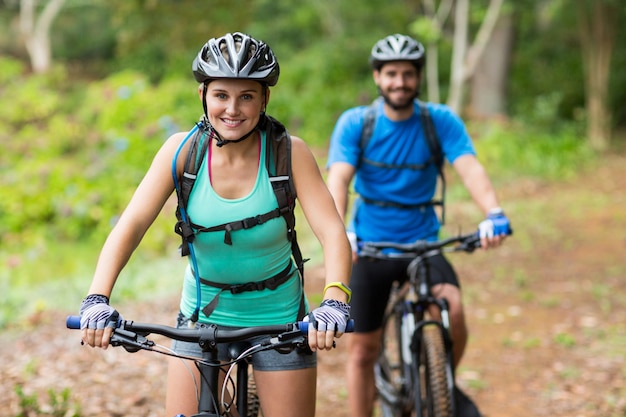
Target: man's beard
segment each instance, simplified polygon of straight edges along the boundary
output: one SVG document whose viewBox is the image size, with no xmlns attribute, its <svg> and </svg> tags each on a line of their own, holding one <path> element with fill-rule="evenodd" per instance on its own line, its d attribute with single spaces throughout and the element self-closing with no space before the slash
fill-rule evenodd
<svg viewBox="0 0 626 417">
<path fill-rule="evenodd" d="M 419 89 L 418 89 L 412 93 L 414 94 L 401 102 L 394 102 L 390 99 L 388 94 L 384 93 L 379 87 L 379 93 L 383 98 L 386 104 L 393 109 L 397 111 L 401 110 L 405 110 L 412 107 L 414 99 L 418 97 L 419 93 Z M 406 89 L 402 90 L 411 92 L 407 89 Z"/>
</svg>

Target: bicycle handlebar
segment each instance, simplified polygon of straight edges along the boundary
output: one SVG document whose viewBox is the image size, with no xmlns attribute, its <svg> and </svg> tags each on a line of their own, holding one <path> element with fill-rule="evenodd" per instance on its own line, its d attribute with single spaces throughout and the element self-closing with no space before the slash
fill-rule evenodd
<svg viewBox="0 0 626 417">
<path fill-rule="evenodd" d="M 213 345 L 217 343 L 229 343 L 248 339 L 255 336 L 266 336 L 304 335 L 308 334 L 309 322 L 301 321 L 279 325 L 260 326 L 238 329 L 220 329 L 213 324 L 193 329 L 189 328 L 181 329 L 160 324 L 140 323 L 128 320 L 119 320 L 111 340 L 111 345 L 134 345 L 140 348 L 153 345 L 144 337 L 150 334 L 158 334 L 175 340 Z M 70 329 L 80 329 L 80 316 L 71 315 L 66 318 L 66 327 Z M 352 332 L 355 326 L 351 318 L 346 325 L 346 332 Z"/>
<path fill-rule="evenodd" d="M 459 243 L 450 250 L 457 251 L 473 252 L 476 249 L 481 247 L 480 237 L 477 231 L 469 234 L 461 235 L 456 236 L 436 241 L 432 241 L 420 240 L 410 243 L 382 242 L 363 242 L 361 250 L 361 256 L 377 258 L 406 258 L 420 256 L 432 251 L 442 250 L 443 248 L 452 244 Z M 395 249 L 401 253 L 386 253 L 382 251 L 385 249 Z"/>
</svg>

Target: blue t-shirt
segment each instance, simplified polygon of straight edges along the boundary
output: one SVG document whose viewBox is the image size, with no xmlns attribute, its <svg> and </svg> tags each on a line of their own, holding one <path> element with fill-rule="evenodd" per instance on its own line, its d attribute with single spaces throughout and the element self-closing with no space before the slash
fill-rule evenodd
<svg viewBox="0 0 626 417">
<path fill-rule="evenodd" d="M 355 200 L 350 227 L 361 241 L 389 241 L 408 243 L 420 239 L 436 240 L 440 225 L 435 209 L 431 206 L 404 208 L 367 204 L 363 200 L 392 202 L 408 206 L 414 206 L 431 201 L 436 193 L 438 172 L 435 163 L 428 163 L 424 169 L 397 168 L 401 165 L 424 165 L 432 158 L 422 127 L 419 105 L 415 102 L 413 116 L 403 121 L 393 121 L 386 117 L 383 110 L 383 101 L 379 99 L 373 133 L 362 156 L 366 159 L 395 167 L 391 168 L 375 166 L 362 162 L 360 144 L 364 116 L 367 106 L 356 107 L 348 110 L 341 115 L 332 134 L 327 167 L 337 162 L 345 162 L 356 167 L 354 190 L 362 197 Z M 461 119 L 445 105 L 426 103 L 447 162 L 453 163 L 458 157 L 468 154 L 475 155 L 475 149 Z"/>
</svg>

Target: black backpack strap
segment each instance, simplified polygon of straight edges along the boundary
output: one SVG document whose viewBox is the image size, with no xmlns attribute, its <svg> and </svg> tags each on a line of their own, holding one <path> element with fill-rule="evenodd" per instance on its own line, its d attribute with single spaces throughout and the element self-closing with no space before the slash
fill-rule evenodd
<svg viewBox="0 0 626 417">
<path fill-rule="evenodd" d="M 182 237 L 182 245 L 180 246 L 181 256 L 185 256 L 189 255 L 189 243 L 192 243 L 195 236 L 192 225 L 187 213 L 184 220 L 180 209 L 187 211 L 189 196 L 197 178 L 197 173 L 202 162 L 202 157 L 206 154 L 210 141 L 208 135 L 208 131 L 203 121 L 198 124 L 199 128 L 192 138 L 185 162 L 183 174 L 180 180 L 180 193 L 177 188 L 177 199 L 178 205 L 176 211 L 177 222 L 174 231 Z"/>
<path fill-rule="evenodd" d="M 281 214 L 279 209 L 275 209 L 266 213 L 246 218 L 242 220 L 225 223 L 215 226 L 209 227 L 205 227 L 191 223 L 190 226 L 198 232 L 206 232 L 225 231 L 224 243 L 228 245 L 232 245 L 232 241 L 231 232 L 244 229 L 248 229 L 258 225 L 260 225 L 272 219 L 280 216 Z"/>
<path fill-rule="evenodd" d="M 440 178 L 441 178 L 441 200 L 433 200 L 433 204 L 441 206 L 441 223 L 445 225 L 445 199 L 446 185 L 444 173 L 444 157 L 440 142 L 438 138 L 432 118 L 425 103 L 419 100 L 417 100 L 420 110 L 421 119 L 424 130 L 427 143 Z"/>
<path fill-rule="evenodd" d="M 442 205 L 441 201 L 434 200 L 427 202 L 423 203 L 411 204 L 405 204 L 389 201 L 382 201 L 369 199 L 362 196 L 358 196 L 364 203 L 381 207 L 393 207 L 403 209 L 424 209 L 431 206 L 435 206 Z"/>
<path fill-rule="evenodd" d="M 291 260 L 286 267 L 279 273 L 267 279 L 256 282 L 249 282 L 241 284 L 227 284 L 219 283 L 200 278 L 202 284 L 211 286 L 221 289 L 210 302 L 202 308 L 202 312 L 208 317 L 214 311 L 218 304 L 220 295 L 224 291 L 229 291 L 233 294 L 237 294 L 249 291 L 261 291 L 266 289 L 273 290 L 290 279 L 292 275 L 291 272 L 293 267 Z"/>
<path fill-rule="evenodd" d="M 210 281 L 200 277 L 200 280 L 203 284 L 229 291 L 233 294 L 237 294 L 250 291 L 261 291 L 267 289 L 274 290 L 279 286 L 290 278 L 293 265 L 291 260 L 282 271 L 271 277 L 261 281 L 243 283 L 241 284 L 227 284 Z"/>
<path fill-rule="evenodd" d="M 363 119 L 363 123 L 360 141 L 360 153 L 359 162 L 364 159 L 363 156 L 365 150 L 373 134 L 375 122 L 376 120 L 377 110 L 379 103 L 382 99 L 382 97 L 378 97 L 365 109 Z"/>
<path fill-rule="evenodd" d="M 439 172 L 442 173 L 444 158 L 440 143 L 429 111 L 425 103 L 421 101 L 417 100 L 420 110 L 421 121 L 424 129 L 426 140 L 434 162 Z"/>
<path fill-rule="evenodd" d="M 367 204 L 373 204 L 386 207 L 415 208 L 429 205 L 442 207 L 441 216 L 441 223 L 445 224 L 445 192 L 446 186 L 443 167 L 444 165 L 444 157 L 432 118 L 425 103 L 416 99 L 420 110 L 420 115 L 426 141 L 430 151 L 431 157 L 430 161 L 424 164 L 392 165 L 374 161 L 364 158 L 364 152 L 373 134 L 375 125 L 378 107 L 382 97 L 378 97 L 364 111 L 362 131 L 360 141 L 360 150 L 359 165 L 364 162 L 370 165 L 382 168 L 390 168 L 423 169 L 431 162 L 435 164 L 438 174 L 441 179 L 441 199 L 415 205 L 402 205 L 397 203 L 384 201 L 376 201 L 360 197 Z"/>
<path fill-rule="evenodd" d="M 266 115 L 266 137 L 269 142 L 266 154 L 266 164 L 272 186 L 278 203 L 278 207 L 287 225 L 287 237 L 291 244 L 292 256 L 300 275 L 302 293 L 299 312 L 297 319 L 301 319 L 306 312 L 306 306 L 304 292 L 304 263 L 310 259 L 304 259 L 297 240 L 295 211 L 297 194 L 292 175 L 292 157 L 291 138 L 284 125 L 269 115 Z"/>
</svg>

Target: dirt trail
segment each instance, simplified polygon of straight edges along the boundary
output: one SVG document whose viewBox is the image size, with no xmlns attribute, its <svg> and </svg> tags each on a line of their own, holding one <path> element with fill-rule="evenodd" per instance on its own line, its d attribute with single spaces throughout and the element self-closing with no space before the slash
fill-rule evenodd
<svg viewBox="0 0 626 417">
<path fill-rule="evenodd" d="M 461 277 L 471 335 L 467 351 L 458 373 L 459 384 L 477 401 L 485 417 L 625 417 L 626 412 L 626 263 L 624 253 L 626 248 L 626 157 L 609 157 L 595 173 L 567 183 L 545 185 L 528 182 L 504 191 L 501 196 L 514 223 L 517 235 L 496 252 L 454 255 L 453 262 Z M 49 389 L 58 395 L 66 388 L 69 393 L 68 408 L 80 409 L 80 416 L 159 416 L 164 396 L 165 358 L 144 352 L 131 355 L 120 349 L 94 350 L 80 346 L 78 337 L 63 327 L 64 312 L 51 312 L 33 318 L 22 328 L 0 334 L 0 416 L 15 416 L 24 410 L 28 397 L 43 409 L 26 415 L 49 415 Z M 344 371 L 345 353 L 343 342 L 335 351 L 320 354 L 318 416 L 347 417 Z M 175 312 L 162 306 L 175 306 L 176 299 L 120 307 L 126 317 L 165 323 L 171 322 Z M 306 285 L 320 292 L 323 270 L 310 268 Z M 463 206 L 449 211 L 448 217 L 463 223 Z M 516 210 L 524 210 L 523 217 L 528 223 L 515 222 Z M 21 400 L 14 390 L 19 384 L 24 390 Z"/>
</svg>

